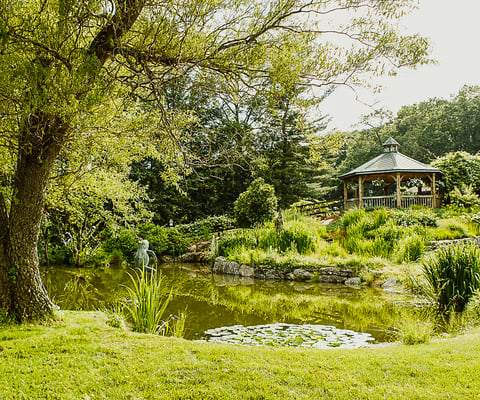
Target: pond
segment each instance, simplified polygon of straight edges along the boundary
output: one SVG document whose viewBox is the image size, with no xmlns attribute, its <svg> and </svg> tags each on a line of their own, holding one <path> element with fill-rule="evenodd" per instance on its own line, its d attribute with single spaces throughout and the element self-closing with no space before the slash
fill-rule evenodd
<svg viewBox="0 0 480 400">
<path fill-rule="evenodd" d="M 297 345 L 316 347 L 314 338 L 323 338 L 329 347 L 355 347 L 355 343 L 362 345 L 392 340 L 391 330 L 396 310 L 395 303 L 406 301 L 401 296 L 372 288 L 351 288 L 344 285 L 313 283 L 264 281 L 212 274 L 207 266 L 191 264 L 169 263 L 158 267 L 169 286 L 174 286 L 174 297 L 169 306 L 168 314 L 178 315 L 183 312 L 187 315 L 185 338 L 248 344 Z M 129 268 L 101 268 L 89 269 L 62 267 L 42 269 L 43 280 L 51 297 L 62 309 L 81 310 L 100 310 L 108 308 L 126 297 L 126 285 L 130 284 L 129 274 L 134 271 Z M 330 345 L 327 338 L 338 337 Z"/>
</svg>

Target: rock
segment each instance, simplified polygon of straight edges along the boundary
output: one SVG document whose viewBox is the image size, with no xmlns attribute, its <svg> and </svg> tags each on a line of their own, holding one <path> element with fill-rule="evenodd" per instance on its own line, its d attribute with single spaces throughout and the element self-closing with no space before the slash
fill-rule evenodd
<svg viewBox="0 0 480 400">
<path fill-rule="evenodd" d="M 265 279 L 268 280 L 283 280 L 284 278 L 284 274 L 281 272 L 276 270 L 268 269 L 267 269 L 265 273 Z"/>
<path fill-rule="evenodd" d="M 255 269 L 246 265 L 240 265 L 239 270 L 239 275 L 243 277 L 254 277 Z"/>
<path fill-rule="evenodd" d="M 382 289 L 387 290 L 392 290 L 397 284 L 398 283 L 396 278 L 389 277 L 391 278 L 387 278 L 385 282 L 381 285 Z"/>
<path fill-rule="evenodd" d="M 300 268 L 294 270 L 293 273 L 295 280 L 304 281 L 313 279 L 314 275 L 314 274 L 310 272 Z"/>
<path fill-rule="evenodd" d="M 210 251 L 211 245 L 211 241 L 204 241 L 196 244 L 196 251 L 200 251 L 205 252 Z"/>
<path fill-rule="evenodd" d="M 253 268 L 246 265 L 241 265 L 233 261 L 229 261 L 222 257 L 217 257 L 214 264 L 213 268 L 213 272 L 223 274 L 240 276 L 250 278 L 254 276 L 255 271 Z"/>
<path fill-rule="evenodd" d="M 219 274 L 223 274 L 239 276 L 246 278 L 252 278 L 270 281 L 286 280 L 293 281 L 311 281 L 315 276 L 315 274 L 302 268 L 297 268 L 292 272 L 261 266 L 255 268 L 247 265 L 242 265 L 235 262 L 226 260 L 224 257 L 217 257 L 214 263 L 213 272 Z M 357 278 L 359 281 L 358 275 L 354 269 L 348 268 L 322 267 L 317 270 L 318 277 L 318 281 L 329 283 L 344 283 L 351 278 Z M 358 282 L 353 279 L 352 284 L 359 286 L 354 282 Z"/>
<path fill-rule="evenodd" d="M 345 285 L 352 287 L 358 288 L 359 287 L 361 283 L 361 279 L 358 277 L 350 277 L 352 278 L 348 278 L 345 282 Z"/>
<path fill-rule="evenodd" d="M 285 276 L 285 279 L 290 281 L 294 281 L 295 279 L 295 278 L 294 274 L 290 272 L 291 273 L 287 273 Z"/>
<path fill-rule="evenodd" d="M 319 276 L 319 281 L 329 283 L 344 283 L 347 279 L 358 276 L 357 275 L 354 269 L 348 268 L 324 267 L 323 267 L 318 270 Z"/>
<path fill-rule="evenodd" d="M 203 252 L 190 252 L 184 254 L 180 256 L 180 261 L 184 263 L 194 263 L 203 262 L 207 260 L 209 255 Z"/>
</svg>

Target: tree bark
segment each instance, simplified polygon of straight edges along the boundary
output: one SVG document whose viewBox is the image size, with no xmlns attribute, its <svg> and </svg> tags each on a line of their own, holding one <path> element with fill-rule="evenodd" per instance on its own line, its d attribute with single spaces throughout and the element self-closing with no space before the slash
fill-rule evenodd
<svg viewBox="0 0 480 400">
<path fill-rule="evenodd" d="M 13 200 L 9 210 L 3 200 L 1 206 L 0 255 L 0 307 L 7 311 L 10 316 L 21 322 L 47 318 L 52 313 L 53 305 L 41 280 L 39 267 L 38 244 L 44 207 L 46 190 L 50 173 L 67 135 L 67 128 L 63 122 L 57 118 L 49 116 L 36 116 L 30 115 L 28 124 L 20 135 L 20 139 L 16 173 L 13 184 Z"/>
</svg>

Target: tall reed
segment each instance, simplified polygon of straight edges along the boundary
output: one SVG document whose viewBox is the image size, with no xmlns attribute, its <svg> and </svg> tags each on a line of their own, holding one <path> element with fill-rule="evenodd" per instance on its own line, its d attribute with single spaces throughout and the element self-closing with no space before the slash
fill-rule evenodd
<svg viewBox="0 0 480 400">
<path fill-rule="evenodd" d="M 466 305 L 470 299 L 480 287 L 480 250 L 472 244 L 464 244 L 447 246 L 438 250 L 435 254 L 427 259 L 423 263 L 423 274 L 427 283 L 424 293 L 438 304 L 439 310 L 443 313 L 447 313 L 451 311 L 460 312 L 464 310 Z"/>
<path fill-rule="evenodd" d="M 136 332 L 158 334 L 162 334 L 168 330 L 168 319 L 164 322 L 163 317 L 172 296 L 173 288 L 168 291 L 165 290 L 164 279 L 160 273 L 150 273 L 143 269 L 138 273 L 136 271 L 134 275 L 128 274 L 131 280 L 132 286 L 127 288 L 130 299 L 123 302 L 124 308 L 128 318 L 132 325 L 132 330 Z"/>
</svg>

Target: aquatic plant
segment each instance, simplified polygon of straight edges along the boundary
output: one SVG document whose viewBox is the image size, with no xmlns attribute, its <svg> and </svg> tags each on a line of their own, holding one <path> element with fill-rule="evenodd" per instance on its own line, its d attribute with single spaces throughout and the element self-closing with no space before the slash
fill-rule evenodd
<svg viewBox="0 0 480 400">
<path fill-rule="evenodd" d="M 129 299 L 123 301 L 124 309 L 131 324 L 133 331 L 137 332 L 157 334 L 163 334 L 167 331 L 169 322 L 168 320 L 163 320 L 164 315 L 173 293 L 173 287 L 168 290 L 165 288 L 163 276 L 159 273 L 149 273 L 144 268 L 133 275 L 129 274 L 132 286 L 127 287 Z"/>
<path fill-rule="evenodd" d="M 470 298 L 480 289 L 480 250 L 473 244 L 463 244 L 459 245 L 452 245 L 441 248 L 434 254 L 423 261 L 423 275 L 426 282 L 426 286 L 424 292 L 429 298 L 437 304 L 440 312 L 445 313 L 452 311 L 460 312 L 463 311 Z"/>
</svg>

